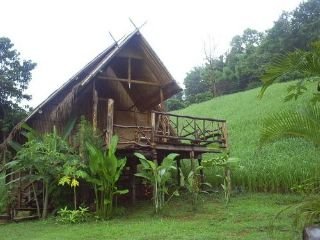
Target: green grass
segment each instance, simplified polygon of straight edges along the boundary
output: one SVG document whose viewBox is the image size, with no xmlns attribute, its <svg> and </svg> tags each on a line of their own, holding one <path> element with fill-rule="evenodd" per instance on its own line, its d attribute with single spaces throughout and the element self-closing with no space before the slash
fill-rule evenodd
<svg viewBox="0 0 320 240">
<path fill-rule="evenodd" d="M 299 238 L 300 234 L 292 228 L 290 216 L 283 214 L 279 220 L 275 221 L 274 217 L 277 212 L 290 204 L 301 200 L 299 196 L 293 195 L 267 194 L 249 194 L 245 195 L 239 195 L 233 199 L 227 208 L 219 198 L 211 196 L 207 196 L 205 200 L 197 212 L 192 212 L 189 202 L 183 197 L 170 202 L 166 211 L 161 217 L 151 215 L 152 207 L 146 203 L 138 204 L 138 206 L 131 207 L 125 215 L 106 222 L 93 222 L 82 224 L 58 224 L 54 220 L 13 223 L 0 226 L 0 239 L 39 240 L 68 239 L 68 240 L 113 239 L 185 239 L 257 239 L 261 240 L 266 239 L 282 239 L 280 240 Z"/>
<path fill-rule="evenodd" d="M 288 192 L 293 185 L 301 183 L 302 181 L 311 177 L 319 177 L 320 172 L 318 171 L 320 164 L 319 157 L 319 150 L 309 143 L 298 139 L 289 139 L 280 141 L 266 146 L 261 149 L 258 148 L 260 130 L 262 125 L 263 119 L 279 111 L 298 108 L 305 105 L 308 96 L 304 96 L 296 101 L 284 102 L 283 100 L 286 94 L 286 89 L 292 83 L 286 83 L 276 84 L 270 87 L 262 100 L 258 100 L 257 96 L 260 89 L 255 89 L 230 95 L 219 97 L 203 103 L 191 105 L 185 109 L 176 112 L 180 114 L 226 119 L 228 128 L 229 140 L 231 155 L 240 158 L 243 168 L 234 170 L 233 173 L 233 184 L 251 191 Z M 220 181 L 215 177 L 215 172 L 207 171 L 207 175 L 212 183 L 216 183 Z M 310 88 L 317 89 L 312 84 Z"/>
</svg>

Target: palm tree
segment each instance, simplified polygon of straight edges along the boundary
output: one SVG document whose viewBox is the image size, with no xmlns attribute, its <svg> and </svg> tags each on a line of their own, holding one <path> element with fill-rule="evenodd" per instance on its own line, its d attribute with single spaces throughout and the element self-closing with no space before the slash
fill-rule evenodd
<svg viewBox="0 0 320 240">
<path fill-rule="evenodd" d="M 309 80 L 318 82 L 318 92 L 314 94 L 311 100 L 314 104 L 313 105 L 309 104 L 301 110 L 281 112 L 272 116 L 265 120 L 262 130 L 260 140 L 261 145 L 269 142 L 278 140 L 282 138 L 295 137 L 302 138 L 318 146 L 320 145 L 320 106 L 316 104 L 320 99 L 320 41 L 312 44 L 311 50 L 307 51 L 297 50 L 281 57 L 274 62 L 267 70 L 262 79 L 263 83 L 260 93 L 261 98 L 264 94 L 266 89 L 282 76 L 294 72 L 298 72 L 306 78 L 300 80 L 294 85 L 290 87 L 290 90 L 294 92 L 287 96 L 287 100 L 295 99 L 305 92 L 307 89 L 305 85 L 306 80 Z M 304 225 L 319 222 L 320 218 L 319 196 L 308 198 L 298 204 L 293 205 L 293 209 L 295 214 L 295 222 L 298 223 L 300 222 Z M 319 185 L 319 179 L 311 179 L 313 186 Z M 300 187 L 304 187 L 303 183 Z"/>
<path fill-rule="evenodd" d="M 265 120 L 261 131 L 260 142 L 261 145 L 284 138 L 302 138 L 313 143 L 313 144 L 320 147 L 320 107 L 317 105 L 308 105 L 304 108 L 299 110 L 281 112 L 273 115 L 266 119 Z"/>
<path fill-rule="evenodd" d="M 296 72 L 302 74 L 305 78 L 299 80 L 296 86 L 300 86 L 304 84 L 305 80 L 319 81 L 320 81 L 320 40 L 311 44 L 311 48 L 310 51 L 297 50 L 288 54 L 282 55 L 275 60 L 267 69 L 265 73 L 262 78 L 263 85 L 259 95 L 261 97 L 263 96 L 267 88 L 271 85 L 281 77 L 288 74 Z M 318 86 L 318 91 L 320 90 Z"/>
<path fill-rule="evenodd" d="M 317 81 L 319 87 L 320 81 L 320 41 L 312 43 L 310 51 L 297 50 L 282 56 L 275 61 L 266 71 L 262 78 L 263 85 L 260 92 L 259 96 L 262 97 L 269 86 L 271 85 L 281 77 L 287 74 L 295 72 L 302 74 L 305 78 L 301 79 L 294 85 L 290 86 L 290 91 L 293 92 L 286 97 L 286 100 L 296 99 L 307 90 L 305 84 L 306 80 Z M 320 145 L 320 107 L 316 104 L 313 105 L 309 104 L 302 110 L 282 112 L 276 114 L 265 120 L 260 141 L 262 144 L 280 139 L 284 137 L 300 137 L 312 142 L 316 145 Z M 320 93 L 318 92 L 313 95 L 311 102 L 315 103 L 320 101 Z"/>
</svg>

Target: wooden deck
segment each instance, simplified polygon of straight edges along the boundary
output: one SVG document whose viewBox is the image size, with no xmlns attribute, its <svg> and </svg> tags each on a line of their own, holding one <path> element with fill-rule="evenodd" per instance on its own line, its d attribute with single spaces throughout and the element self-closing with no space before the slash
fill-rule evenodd
<svg viewBox="0 0 320 240">
<path fill-rule="evenodd" d="M 130 126 L 114 124 L 112 132 L 115 134 L 121 129 L 131 129 L 135 132 L 134 137 L 130 139 L 126 136 L 120 136 L 119 143 L 119 150 L 125 150 L 144 149 L 174 152 L 218 153 L 227 148 L 227 132 L 226 121 L 219 119 L 195 117 L 155 111 L 151 112 L 150 126 Z"/>
</svg>

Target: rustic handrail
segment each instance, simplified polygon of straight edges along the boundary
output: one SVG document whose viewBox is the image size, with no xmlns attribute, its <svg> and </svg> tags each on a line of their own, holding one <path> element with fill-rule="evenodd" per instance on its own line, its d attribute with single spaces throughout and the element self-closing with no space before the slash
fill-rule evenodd
<svg viewBox="0 0 320 240">
<path fill-rule="evenodd" d="M 151 111 L 157 114 L 165 115 L 170 116 L 178 117 L 183 118 L 187 118 L 195 120 L 203 120 L 217 122 L 226 122 L 226 120 L 221 119 L 207 118 L 199 117 L 195 117 L 187 115 L 180 115 L 171 113 L 155 111 Z"/>
</svg>

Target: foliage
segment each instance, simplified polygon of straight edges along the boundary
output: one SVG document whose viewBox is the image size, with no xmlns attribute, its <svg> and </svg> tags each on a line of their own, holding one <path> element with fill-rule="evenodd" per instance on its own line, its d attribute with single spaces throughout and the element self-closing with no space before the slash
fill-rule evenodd
<svg viewBox="0 0 320 240">
<path fill-rule="evenodd" d="M 6 186 L 5 185 L 5 180 L 3 175 L 1 173 L 0 175 L 0 214 L 4 212 L 5 212 L 7 206 L 8 196 L 8 190 Z"/>
<path fill-rule="evenodd" d="M 170 179 L 171 175 L 171 170 L 176 169 L 173 165 L 174 160 L 179 154 L 172 153 L 165 157 L 160 165 L 150 160 L 147 160 L 143 155 L 139 153 L 135 153 L 135 155 L 140 161 L 142 167 L 139 172 L 135 175 L 143 178 L 152 185 L 153 189 L 153 201 L 155 213 L 159 213 L 165 205 L 165 194 L 169 194 L 167 184 Z M 177 190 L 171 195 L 178 195 Z"/>
<path fill-rule="evenodd" d="M 2 141 L 13 126 L 25 116 L 25 110 L 18 105 L 23 100 L 28 100 L 32 97 L 24 93 L 27 88 L 32 76 L 31 72 L 35 67 L 37 65 L 30 60 L 21 60 L 20 54 L 17 50 L 13 49 L 14 45 L 9 38 L 0 37 L 0 105 L 0 141 Z"/>
<path fill-rule="evenodd" d="M 53 132 L 42 135 L 40 135 L 34 130 L 29 127 L 25 126 L 30 132 L 25 133 L 28 138 L 28 140 L 17 153 L 14 161 L 7 163 L 6 167 L 15 171 L 25 171 L 31 173 L 24 178 L 32 183 L 38 181 L 42 182 L 44 187 L 43 198 L 43 208 L 42 217 L 46 219 L 48 212 L 49 196 L 57 177 L 62 172 L 63 166 L 66 162 L 74 157 L 72 150 L 65 140 L 58 135 L 55 126 Z"/>
<path fill-rule="evenodd" d="M 95 194 L 96 210 L 98 215 L 103 218 L 111 218 L 113 213 L 113 206 L 114 196 L 120 194 L 126 194 L 129 190 L 119 190 L 116 185 L 119 179 L 123 169 L 126 163 L 126 158 L 118 159 L 115 154 L 117 149 L 118 137 L 114 135 L 111 140 L 111 144 L 106 151 L 100 150 L 102 149 L 89 143 L 86 144 L 87 149 L 89 154 L 89 167 L 88 172 L 86 177 L 86 181 L 92 184 L 94 188 Z"/>
<path fill-rule="evenodd" d="M 185 176 L 181 170 L 180 173 L 180 186 L 186 188 L 191 195 L 192 199 L 192 206 L 193 210 L 196 210 L 198 205 L 198 200 L 200 193 L 208 193 L 207 191 L 203 190 L 203 186 L 212 187 L 211 184 L 205 182 L 201 182 L 199 171 L 203 169 L 203 166 L 197 166 L 194 171 L 192 170 Z"/>
<path fill-rule="evenodd" d="M 79 207 L 79 209 L 77 210 L 70 210 L 65 207 L 66 208 L 62 208 L 56 213 L 58 214 L 57 219 L 58 222 L 65 223 L 80 223 L 87 222 L 90 216 L 89 209 L 90 208 L 85 208 Z"/>
<path fill-rule="evenodd" d="M 69 160 L 64 164 L 63 169 L 63 177 L 61 177 L 58 183 L 60 185 L 64 186 L 65 184 L 69 186 L 73 189 L 74 206 L 74 210 L 78 209 L 77 208 L 77 201 L 76 188 L 79 187 L 79 178 L 85 179 L 87 177 L 87 173 L 85 171 L 86 166 L 79 161 L 79 158 L 75 158 L 70 160 Z"/>
<path fill-rule="evenodd" d="M 184 108 L 186 107 L 185 103 L 181 100 L 176 99 L 172 98 L 173 99 L 168 99 L 166 102 L 166 107 L 167 111 L 172 111 Z"/>
<path fill-rule="evenodd" d="M 269 142 L 278 140 L 282 138 L 302 138 L 318 146 L 320 145 L 320 106 L 318 105 L 310 106 L 310 105 L 305 108 L 299 110 L 282 112 L 275 114 L 265 119 L 263 127 L 261 133 L 260 143 L 265 144 Z"/>
<path fill-rule="evenodd" d="M 286 100 L 296 99 L 300 96 L 307 91 L 306 82 L 307 80 L 311 81 L 315 81 L 320 85 L 320 41 L 313 43 L 310 51 L 297 50 L 281 56 L 276 59 L 268 68 L 266 72 L 262 77 L 263 85 L 260 94 L 261 97 L 268 87 L 281 77 L 287 74 L 295 72 L 300 73 L 304 77 L 295 84 L 291 85 L 288 89 L 288 95 Z M 320 93 L 314 93 L 312 100 L 314 102 L 320 101 Z"/>
<path fill-rule="evenodd" d="M 203 163 L 205 166 L 209 166 L 212 168 L 219 167 L 223 169 L 223 176 L 219 175 L 217 175 L 223 179 L 223 184 L 222 182 L 221 186 L 224 192 L 224 196 L 227 205 L 229 203 L 231 194 L 232 193 L 231 176 L 231 169 L 235 167 L 238 167 L 239 160 L 237 158 L 233 158 L 229 156 L 229 153 L 223 153 L 222 155 L 218 156 L 208 159 L 204 160 Z"/>
<path fill-rule="evenodd" d="M 184 81 L 186 102 L 193 102 L 189 99 L 198 94 L 210 91 L 215 96 L 241 91 L 253 88 L 261 85 L 260 79 L 269 64 L 271 64 L 275 59 L 279 59 L 284 53 L 297 49 L 301 49 L 298 51 L 305 51 L 309 50 L 312 42 L 319 40 L 320 32 L 320 23 L 319 19 L 320 13 L 320 0 L 309 0 L 300 4 L 297 8 L 290 12 L 283 12 L 271 28 L 265 32 L 261 32 L 249 28 L 244 30 L 242 34 L 234 36 L 231 41 L 229 50 L 220 56 L 205 56 L 205 62 L 199 67 L 193 68 L 187 75 Z M 278 81 L 287 81 L 302 78 L 304 75 L 296 71 L 292 71 L 278 77 Z"/>
<path fill-rule="evenodd" d="M 185 91 L 186 100 L 189 100 L 190 97 L 194 96 L 199 93 L 205 92 L 207 89 L 205 81 L 202 74 L 203 72 L 203 68 L 201 67 L 194 67 L 189 73 L 188 71 L 186 78 L 184 79 Z"/>
<path fill-rule="evenodd" d="M 101 134 L 98 130 L 98 129 L 94 131 L 93 128 L 92 124 L 86 120 L 84 116 L 81 116 L 79 124 L 77 126 L 77 130 L 74 139 L 73 145 L 78 147 L 76 149 L 78 154 L 80 157 L 82 163 L 87 164 L 89 161 L 89 155 L 88 150 L 86 146 L 86 142 L 97 147 L 98 148 L 102 148 L 104 143 L 103 142 L 103 138 L 101 138 Z"/>
<path fill-rule="evenodd" d="M 315 178 L 320 178 L 319 165 L 319 148 L 299 138 L 287 139 L 283 138 L 279 141 L 259 147 L 261 132 L 261 127 L 265 118 L 269 117 L 281 111 L 295 111 L 301 107 L 310 97 L 312 93 L 308 92 L 295 101 L 282 102 L 286 94 L 286 90 L 292 83 L 278 83 L 271 86 L 269 91 L 266 92 L 266 97 L 257 102 L 257 96 L 260 90 L 259 88 L 243 92 L 215 98 L 209 101 L 192 105 L 174 113 L 185 115 L 190 115 L 202 117 L 210 117 L 227 120 L 228 136 L 228 143 L 230 152 L 239 158 L 239 164 L 244 168 L 237 168 L 232 171 L 231 178 L 234 192 L 241 192 L 245 191 L 256 192 L 292 192 L 291 188 L 296 185 L 303 183 L 306 179 Z M 206 168 L 204 170 L 207 181 L 215 188 L 220 188 L 221 178 L 216 175 L 221 175 L 221 168 L 216 168 L 212 169 Z M 316 87 L 315 83 L 309 82 L 307 85 L 309 89 Z M 209 159 L 214 157 L 208 154 L 204 154 L 204 159 Z"/>
</svg>

